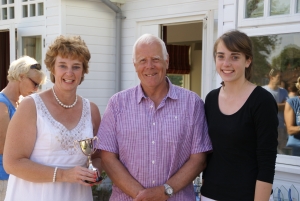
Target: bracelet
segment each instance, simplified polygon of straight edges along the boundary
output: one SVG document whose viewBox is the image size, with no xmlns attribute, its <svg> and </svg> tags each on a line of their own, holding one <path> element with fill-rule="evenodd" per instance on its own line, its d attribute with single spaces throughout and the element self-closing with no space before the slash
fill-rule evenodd
<svg viewBox="0 0 300 201">
<path fill-rule="evenodd" d="M 53 180 L 51 181 L 55 182 L 56 180 L 57 167 L 56 166 L 54 172 L 53 176 Z"/>
</svg>

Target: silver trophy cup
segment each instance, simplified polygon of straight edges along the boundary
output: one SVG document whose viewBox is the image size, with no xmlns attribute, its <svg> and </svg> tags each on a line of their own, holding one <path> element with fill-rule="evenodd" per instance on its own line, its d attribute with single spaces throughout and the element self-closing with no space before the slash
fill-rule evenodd
<svg viewBox="0 0 300 201">
<path fill-rule="evenodd" d="M 91 155 L 97 150 L 95 145 L 98 140 L 97 136 L 96 136 L 92 138 L 88 138 L 83 140 L 75 141 L 79 143 L 80 148 L 84 155 L 88 156 L 87 167 L 87 168 L 91 170 L 96 171 L 97 175 L 96 183 L 102 180 L 102 178 L 98 169 L 92 165 Z M 94 182 L 87 181 L 85 180 L 86 183 L 92 183 Z"/>
</svg>

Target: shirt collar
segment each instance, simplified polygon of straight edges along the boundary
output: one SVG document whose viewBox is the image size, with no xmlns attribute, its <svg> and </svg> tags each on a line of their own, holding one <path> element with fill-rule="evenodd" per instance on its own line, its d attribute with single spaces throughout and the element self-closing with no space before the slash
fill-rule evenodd
<svg viewBox="0 0 300 201">
<path fill-rule="evenodd" d="M 167 76 L 166 75 L 166 79 L 169 84 L 169 90 L 165 98 L 163 99 L 170 98 L 175 100 L 179 98 L 178 97 L 176 93 L 176 88 L 171 82 Z M 142 87 L 140 83 L 137 87 L 137 98 L 136 100 L 138 105 L 142 100 L 144 97 L 146 100 L 147 96 L 144 93 L 142 89 Z"/>
</svg>

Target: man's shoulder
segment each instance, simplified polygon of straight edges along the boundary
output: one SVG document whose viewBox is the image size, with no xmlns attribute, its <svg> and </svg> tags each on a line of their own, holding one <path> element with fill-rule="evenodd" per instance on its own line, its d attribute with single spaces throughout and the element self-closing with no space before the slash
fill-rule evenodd
<svg viewBox="0 0 300 201">
<path fill-rule="evenodd" d="M 174 90 L 176 94 L 180 97 L 192 97 L 196 99 L 201 99 L 199 95 L 196 93 L 190 90 L 186 89 L 185 88 L 174 85 L 172 86 L 174 86 Z"/>
<path fill-rule="evenodd" d="M 284 93 L 288 94 L 288 91 L 285 89 L 281 87 L 279 87 L 279 89 L 280 93 Z"/>
<path fill-rule="evenodd" d="M 138 86 L 134 86 L 134 87 L 129 88 L 116 93 L 110 98 L 112 99 L 116 99 L 125 98 L 129 96 L 133 97 L 132 96 L 134 95 L 138 88 Z"/>
</svg>

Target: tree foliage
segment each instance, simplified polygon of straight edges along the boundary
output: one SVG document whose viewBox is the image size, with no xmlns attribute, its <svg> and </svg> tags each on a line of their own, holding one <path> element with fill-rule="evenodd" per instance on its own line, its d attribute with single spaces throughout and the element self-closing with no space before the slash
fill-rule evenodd
<svg viewBox="0 0 300 201">
<path fill-rule="evenodd" d="M 267 36 L 261 36 L 251 37 L 251 39 L 253 46 L 253 54 L 254 60 L 253 58 L 252 74 L 253 72 L 251 81 L 258 85 L 263 85 L 265 84 L 264 80 L 268 77 L 267 76 L 271 69 L 271 65 L 268 60 L 269 57 L 273 50 L 275 49 L 276 45 L 280 43 L 281 39 L 280 38 L 279 40 L 277 35 L 271 35 Z"/>
</svg>

